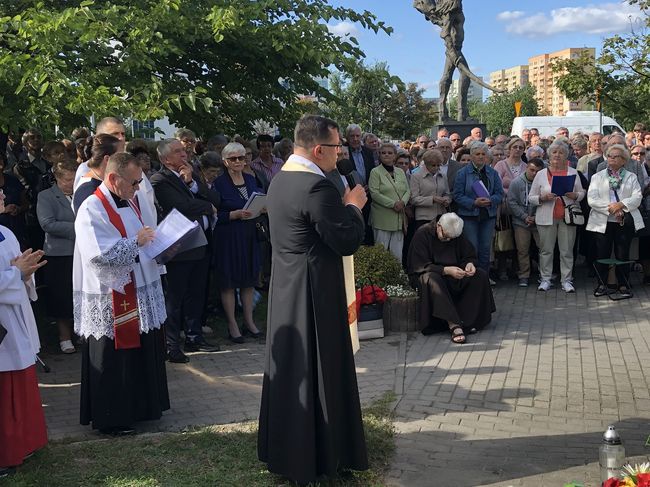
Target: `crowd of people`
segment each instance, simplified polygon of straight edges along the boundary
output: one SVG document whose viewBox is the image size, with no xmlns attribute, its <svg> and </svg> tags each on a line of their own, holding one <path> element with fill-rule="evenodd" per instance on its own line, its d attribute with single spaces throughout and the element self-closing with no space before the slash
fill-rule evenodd
<svg viewBox="0 0 650 487">
<path fill-rule="evenodd" d="M 33 365 L 40 343 L 28 299 L 45 297 L 47 317 L 56 324 L 61 352 L 69 355 L 81 347 L 81 422 L 110 435 L 130 433 L 136 421 L 159 418 L 169 405 L 164 362 L 188 363 L 186 352 L 215 352 L 220 348 L 203 337 L 211 300 L 217 295 L 228 325 L 227 339 L 237 344 L 264 336 L 254 321 L 255 292 L 266 290 L 275 279 L 278 300 L 280 282 L 271 276 L 271 265 L 289 267 L 291 250 L 278 254 L 275 247 L 309 249 L 316 233 L 335 251 L 322 262 L 353 252 L 358 243 L 383 245 L 401 263 L 420 293 L 425 331 L 447 330 L 456 344 L 489 323 L 495 305 L 490 286 L 516 277 L 518 286 L 528 287 L 534 268 L 539 270 L 538 291 L 548 291 L 557 279 L 564 292 L 575 293 L 573 270 L 579 254 L 594 271 L 594 296 L 631 297 L 629 260 L 640 260 L 647 285 L 650 281 L 650 236 L 645 236 L 650 135 L 640 123 L 631 134 L 573 133 L 559 126 L 554 137 L 543 137 L 531 126 L 519 136 L 484 136 L 477 126 L 466 139 L 441 127 L 434 138 L 423 134 L 414 141 L 385 142 L 353 123 L 340 132 L 334 121 L 310 119 L 297 127 L 294 140 L 262 134 L 253 139 L 220 134 L 200 140 L 191 129 L 179 129 L 173 138 L 156 142 L 139 139 L 126 141 L 126 127 L 120 119 L 107 116 L 94 129 L 76 128 L 67 139 L 45 141 L 37 129 L 9 135 L 6 150 L 0 150 L 0 246 L 4 247 L 0 259 L 0 403 L 14 400 L 25 405 L 21 419 L 0 414 L 0 468 L 13 467 L 47 441 Z M 204 242 L 160 265 L 141 251 L 155 236 L 156 225 L 174 209 L 201 227 Z M 286 218 L 264 213 L 254 219 L 244 205 L 254 193 L 300 192 L 290 185 L 301 180 L 314 186 L 297 200 Z M 512 248 L 496 247 L 495 234 L 511 228 Z M 572 186 L 561 194 L 553 194 L 554 178 L 569 176 Z M 334 217 L 350 227 L 349 243 L 329 221 Z M 330 199 L 334 187 L 340 200 L 359 209 L 332 208 Z M 26 437 L 9 455 L 1 445 Z M 630 257 L 634 236 L 640 236 L 638 256 Z M 241 328 L 236 319 L 237 302 L 244 312 Z M 621 263 L 611 269 L 604 259 L 613 256 Z M 309 216 L 314 227 L 301 227 Z M 270 459 L 274 456 L 265 449 L 260 455 Z"/>
</svg>

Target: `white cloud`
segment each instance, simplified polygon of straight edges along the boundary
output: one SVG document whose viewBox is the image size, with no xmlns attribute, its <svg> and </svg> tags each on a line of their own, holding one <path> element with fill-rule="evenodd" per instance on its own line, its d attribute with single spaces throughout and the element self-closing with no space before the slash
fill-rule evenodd
<svg viewBox="0 0 650 487">
<path fill-rule="evenodd" d="M 497 15 L 497 20 L 504 21 L 506 21 L 515 20 L 524 16 L 526 12 L 520 11 L 503 11 Z"/>
<path fill-rule="evenodd" d="M 333 34 L 340 37 L 353 36 L 357 36 L 360 32 L 357 26 L 349 21 L 343 21 L 333 25 L 327 25 L 328 30 Z"/>
<path fill-rule="evenodd" d="M 628 31 L 630 27 L 630 22 L 638 22 L 642 15 L 640 9 L 636 6 L 630 5 L 626 2 L 620 3 L 605 3 L 597 5 L 591 5 L 580 7 L 565 7 L 551 10 L 549 14 L 541 12 L 526 15 L 521 12 L 504 11 L 497 15 L 497 19 L 506 23 L 506 31 L 513 34 L 529 37 L 546 37 L 562 33 L 608 34 Z"/>
</svg>

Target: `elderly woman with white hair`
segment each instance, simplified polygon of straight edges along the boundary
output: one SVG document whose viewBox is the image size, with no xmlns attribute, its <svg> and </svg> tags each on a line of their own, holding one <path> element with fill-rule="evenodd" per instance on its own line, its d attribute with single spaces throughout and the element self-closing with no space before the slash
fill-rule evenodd
<svg viewBox="0 0 650 487">
<path fill-rule="evenodd" d="M 596 173 L 591 180 L 587 196 L 591 211 L 586 230 L 594 232 L 596 248 L 597 259 L 608 259 L 613 249 L 616 259 L 628 262 L 630 245 L 636 231 L 644 228 L 643 219 L 638 209 L 642 201 L 642 191 L 636 175 L 624 168 L 630 155 L 625 145 L 615 144 L 606 149 L 607 168 Z M 629 287 L 629 264 L 623 264 L 615 267 L 621 299 L 633 296 Z M 594 294 L 597 297 L 609 294 L 606 282 L 608 268 L 607 264 L 595 263 L 599 278 Z"/>
<path fill-rule="evenodd" d="M 249 219 L 252 213 L 242 208 L 254 192 L 262 192 L 253 176 L 244 173 L 246 150 L 244 146 L 235 142 L 230 142 L 222 149 L 222 156 L 226 169 L 225 173 L 214 180 L 213 188 L 221 195 L 221 204 L 215 229 L 215 256 L 217 284 L 221 292 L 221 300 L 228 323 L 230 340 L 235 343 L 243 343 L 244 339 L 235 319 L 235 289 L 239 289 L 243 309 L 244 331 L 256 339 L 262 335 L 255 325 L 253 317 L 253 296 L 254 286 L 258 283 L 260 268 L 260 253 L 255 220 Z"/>
<path fill-rule="evenodd" d="M 553 267 L 553 255 L 556 242 L 559 246 L 562 290 L 569 294 L 575 292 L 573 281 L 573 250 L 576 234 L 576 226 L 567 225 L 564 219 L 566 206 L 581 201 L 586 195 L 576 170 L 568 165 L 569 148 L 566 143 L 555 141 L 549 147 L 549 167 L 538 172 L 532 184 L 529 196 L 529 202 L 533 205 L 538 207 L 535 214 L 535 220 L 539 233 L 541 243 L 539 263 L 540 267 L 541 280 L 538 290 L 547 292 L 552 286 L 551 280 Z M 560 196 L 551 192 L 553 178 L 558 176 L 574 176 L 573 190 Z"/>
<path fill-rule="evenodd" d="M 491 314 L 496 310 L 487 272 L 477 266 L 477 255 L 473 245 L 463 234 L 464 220 L 454 213 L 445 213 L 435 220 L 420 227 L 415 234 L 410 247 L 408 261 L 408 271 L 411 284 L 420 291 L 420 317 L 423 334 L 427 335 L 439 331 L 449 331 L 454 343 L 465 343 L 467 334 L 475 333 L 491 322 Z"/>
</svg>

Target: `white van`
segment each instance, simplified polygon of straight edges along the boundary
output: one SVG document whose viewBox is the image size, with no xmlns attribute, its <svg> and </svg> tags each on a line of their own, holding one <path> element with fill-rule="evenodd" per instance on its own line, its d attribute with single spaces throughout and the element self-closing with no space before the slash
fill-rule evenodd
<svg viewBox="0 0 650 487">
<path fill-rule="evenodd" d="M 597 111 L 568 111 L 565 116 L 532 116 L 516 117 L 513 122 L 511 135 L 521 136 L 523 129 L 538 128 L 540 136 L 545 136 L 556 135 L 556 130 L 560 127 L 564 127 L 568 128 L 570 137 L 577 132 L 588 134 L 595 132 L 599 132 L 605 135 L 611 134 L 614 131 L 619 131 L 625 135 L 625 130 L 613 118 L 602 115 Z"/>
</svg>

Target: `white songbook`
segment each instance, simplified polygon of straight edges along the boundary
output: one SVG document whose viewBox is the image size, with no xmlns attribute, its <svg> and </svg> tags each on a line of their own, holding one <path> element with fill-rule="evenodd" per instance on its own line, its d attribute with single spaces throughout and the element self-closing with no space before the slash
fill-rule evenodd
<svg viewBox="0 0 650 487">
<path fill-rule="evenodd" d="M 141 252 L 148 258 L 162 264 L 166 263 L 179 253 L 187 251 L 207 244 L 207 240 L 202 228 L 196 221 L 192 221 L 187 218 L 176 209 L 174 207 L 157 227 L 153 241 L 141 248 Z"/>
<path fill-rule="evenodd" d="M 251 212 L 253 214 L 249 217 L 243 219 L 251 219 L 259 217 L 261 213 L 266 207 L 266 194 L 254 192 L 249 198 L 245 205 L 244 205 L 243 209 Z"/>
</svg>

